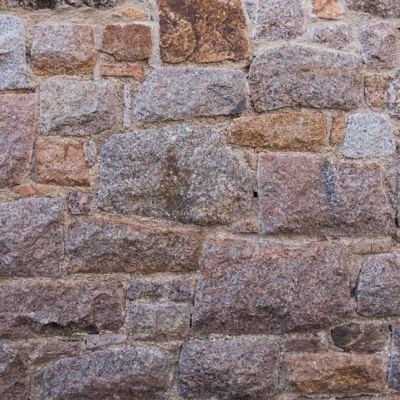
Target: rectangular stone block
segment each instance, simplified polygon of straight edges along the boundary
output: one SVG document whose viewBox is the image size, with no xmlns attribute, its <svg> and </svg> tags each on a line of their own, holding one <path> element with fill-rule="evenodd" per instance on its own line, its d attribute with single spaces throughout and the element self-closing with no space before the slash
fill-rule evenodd
<svg viewBox="0 0 400 400">
<path fill-rule="evenodd" d="M 149 281 L 132 280 L 127 282 L 126 291 L 126 295 L 128 299 L 132 300 L 143 297 L 153 297 L 157 298 L 162 297 L 164 288 L 162 284 L 157 283 Z"/>
<path fill-rule="evenodd" d="M 400 3 L 396 0 L 376 0 L 372 1 L 358 0 L 346 0 L 347 6 L 351 10 L 369 13 L 376 16 L 383 17 L 400 17 Z"/>
<path fill-rule="evenodd" d="M 261 154 L 259 159 L 258 180 L 262 227 L 262 234 L 290 233 L 318 235 L 322 234 L 346 236 L 357 235 L 383 235 L 394 231 L 394 213 L 389 205 L 383 183 L 383 173 L 378 164 L 360 164 L 353 162 L 332 162 L 317 156 L 309 155 L 297 155 L 275 154 Z"/>
<path fill-rule="evenodd" d="M 392 334 L 391 341 L 390 358 L 390 362 L 388 378 L 388 387 L 396 391 L 400 390 L 400 324 L 396 324 L 391 327 Z"/>
<path fill-rule="evenodd" d="M 221 334 L 235 334 L 278 333 L 315 328 L 322 328 L 344 320 L 350 309 L 350 291 L 346 266 L 347 250 L 339 243 L 317 242 L 297 247 L 293 247 L 256 240 L 229 238 L 210 238 L 206 243 L 200 270 L 200 281 L 196 291 L 192 321 L 194 333 L 204 334 L 216 333 Z"/>
</svg>

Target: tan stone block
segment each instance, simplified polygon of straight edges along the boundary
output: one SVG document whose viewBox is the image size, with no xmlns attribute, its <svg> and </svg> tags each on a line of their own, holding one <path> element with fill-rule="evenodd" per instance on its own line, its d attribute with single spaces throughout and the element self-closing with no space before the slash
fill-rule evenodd
<svg viewBox="0 0 400 400">
<path fill-rule="evenodd" d="M 313 8 L 312 12 L 319 18 L 324 19 L 328 19 L 335 20 L 339 19 L 343 17 L 345 13 L 344 9 L 339 0 L 312 0 L 312 4 Z"/>
<path fill-rule="evenodd" d="M 136 65 L 122 65 L 104 64 L 100 64 L 100 74 L 103 76 L 109 76 L 132 77 L 136 79 L 143 80 L 144 78 L 144 72 L 143 67 Z"/>
</svg>

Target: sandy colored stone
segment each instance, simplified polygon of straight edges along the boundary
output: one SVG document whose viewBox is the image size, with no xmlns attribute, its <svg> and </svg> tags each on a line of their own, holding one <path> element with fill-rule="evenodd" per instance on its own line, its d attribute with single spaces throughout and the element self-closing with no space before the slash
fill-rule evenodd
<svg viewBox="0 0 400 400">
<path fill-rule="evenodd" d="M 67 6 L 78 7 L 92 7 L 97 8 L 110 7 L 114 5 L 117 0 L 3 0 L 0 4 L 0 8 L 16 8 L 20 7 L 26 9 L 34 10 L 43 9 L 55 9 Z"/>
<path fill-rule="evenodd" d="M 314 151 L 319 151 L 322 147 L 327 134 L 326 131 L 326 118 L 323 113 L 309 112 L 294 112 L 282 114 L 270 114 L 259 116 L 243 117 L 234 120 L 230 126 L 228 140 L 230 143 L 242 146 L 256 147 L 257 151 L 270 150 Z"/>
<path fill-rule="evenodd" d="M 395 71 L 390 80 L 388 88 L 388 107 L 390 115 L 400 119 L 400 69 Z"/>
<path fill-rule="evenodd" d="M 91 168 L 96 164 L 98 151 L 96 143 L 92 140 L 89 140 L 84 147 L 85 160 L 88 167 Z"/>
<path fill-rule="evenodd" d="M 126 289 L 126 295 L 128 299 L 132 300 L 143 297 L 151 297 L 156 298 L 162 297 L 163 293 L 163 285 L 161 284 L 149 281 L 132 280 L 127 282 Z"/>
<path fill-rule="evenodd" d="M 263 339 L 238 338 L 227 340 L 190 340 L 183 345 L 179 360 L 178 375 L 178 390 L 181 396 L 187 399 L 218 399 L 222 400 L 235 399 L 264 399 L 275 394 L 278 390 L 279 349 L 275 341 Z"/>
<path fill-rule="evenodd" d="M 0 287 L 0 306 L 3 311 L 0 316 L 0 339 L 22 339 L 43 336 L 66 336 L 75 333 L 93 333 L 103 330 L 117 331 L 124 324 L 124 293 L 121 285 L 117 283 L 100 283 L 85 280 L 75 281 L 42 281 L 36 282 L 3 282 Z"/>
<path fill-rule="evenodd" d="M 137 24 L 130 24 L 126 25 L 107 25 L 103 31 L 102 44 L 102 51 L 111 54 L 117 61 L 135 61 L 149 58 L 151 54 L 152 42 L 152 31 L 149 26 Z"/>
<path fill-rule="evenodd" d="M 286 355 L 285 362 L 287 373 L 287 383 L 293 390 L 309 394 L 320 394 L 341 393 L 345 394 L 372 393 L 378 393 L 384 390 L 386 378 L 386 364 L 381 356 L 362 354 L 364 355 L 339 353 L 329 352 L 331 353 L 306 355 Z"/>
<path fill-rule="evenodd" d="M 329 161 L 321 157 L 310 155 L 298 155 L 276 154 L 261 154 L 259 159 L 258 180 L 262 227 L 262 234 L 291 233 L 317 235 L 323 234 L 344 236 L 359 235 L 382 235 L 392 232 L 394 228 L 393 221 L 394 216 L 387 198 L 387 194 L 383 187 L 383 172 L 378 164 L 360 164 L 352 162 Z"/>
<path fill-rule="evenodd" d="M 162 61 L 172 63 L 191 61 L 202 63 L 215 62 L 226 60 L 239 60 L 249 57 L 249 44 L 246 35 L 246 21 L 241 0 L 189 0 L 182 2 L 171 0 L 159 0 L 160 54 Z"/>
<path fill-rule="evenodd" d="M 66 186 L 90 186 L 89 173 L 84 157 L 83 146 L 81 143 L 64 142 L 52 139 L 38 140 L 35 145 L 36 177 L 37 182 L 42 183 Z"/>
<path fill-rule="evenodd" d="M 100 179 L 97 205 L 104 211 L 116 213 L 132 213 L 140 215 L 205 225 L 226 224 L 244 216 L 249 213 L 253 196 L 252 181 L 252 174 L 247 164 L 225 144 L 225 139 L 212 126 L 183 124 L 125 134 L 114 135 L 104 144 L 101 153 Z"/>
<path fill-rule="evenodd" d="M 328 108 L 349 109 L 354 108 L 361 103 L 363 95 L 363 79 L 360 61 L 355 55 L 339 52 L 318 49 L 296 44 L 286 44 L 268 49 L 254 59 L 251 65 L 249 75 L 251 96 L 257 111 L 264 111 L 293 106 L 301 106 L 319 108 Z"/>
<path fill-rule="evenodd" d="M 332 48 L 340 50 L 341 49 L 349 44 L 349 28 L 347 24 L 336 24 L 334 25 L 322 26 L 318 26 L 313 29 L 312 33 L 312 37 L 313 41 L 319 43 L 324 44 Z"/>
<path fill-rule="evenodd" d="M 301 0 L 293 0 L 289 1 L 285 0 L 259 0 L 254 23 L 256 39 L 262 39 L 271 41 L 284 39 L 286 40 L 295 38 L 303 33 L 305 29 L 303 4 Z"/>
<path fill-rule="evenodd" d="M 290 352 L 305 352 L 309 353 L 318 352 L 322 347 L 321 343 L 321 339 L 317 336 L 302 336 L 300 337 L 294 337 L 285 339 L 282 344 L 283 351 Z"/>
<path fill-rule="evenodd" d="M 39 129 L 42 134 L 46 134 L 72 136 L 87 136 L 100 133 L 113 128 L 116 122 L 116 106 L 115 102 L 116 90 L 115 86 L 112 82 L 104 80 L 98 81 L 85 81 L 57 78 L 45 79 L 40 85 Z"/>
<path fill-rule="evenodd" d="M 332 123 L 330 135 L 330 143 L 333 147 L 334 146 L 342 141 L 344 137 L 346 128 L 346 117 L 344 113 L 342 112 L 338 112 L 337 114 L 333 116 L 332 121 Z"/>
<path fill-rule="evenodd" d="M 20 185 L 17 185 L 12 188 L 14 192 L 19 194 L 23 196 L 42 195 L 50 194 L 56 190 L 56 188 L 50 186 L 38 184 L 24 184 Z"/>
<path fill-rule="evenodd" d="M 365 76 L 365 97 L 368 107 L 385 107 L 387 103 L 387 90 L 390 78 L 389 74 L 379 75 L 371 73 Z"/>
<path fill-rule="evenodd" d="M 61 206 L 59 199 L 21 199 L 14 202 L 0 204 L 0 277 L 55 276 L 59 274 L 63 256 L 63 240 Z"/>
<path fill-rule="evenodd" d="M 0 187 L 12 186 L 21 183 L 28 173 L 32 155 L 36 124 L 36 96 L 33 94 L 8 94 L 4 95 L 0 95 Z"/>
<path fill-rule="evenodd" d="M 158 228 L 136 222 L 122 222 L 103 217 L 93 217 L 91 218 L 82 218 L 73 222 L 70 226 L 68 232 L 68 242 L 67 247 L 69 256 L 68 271 L 72 273 L 112 273 L 119 272 L 149 274 L 159 272 L 183 272 L 194 271 L 198 269 L 198 261 L 203 239 L 201 231 L 190 229 Z"/>
<path fill-rule="evenodd" d="M 213 238 L 207 240 L 200 269 L 200 280 L 196 291 L 192 321 L 192 328 L 195 333 L 202 334 L 276 334 L 297 330 L 327 327 L 344 319 L 350 310 L 350 291 L 346 264 L 347 252 L 339 243 L 317 242 L 297 247 L 271 243 L 259 240 L 228 238 Z"/>
<path fill-rule="evenodd" d="M 210 68 L 158 68 L 149 74 L 139 90 L 136 99 L 135 115 L 141 121 L 184 120 L 188 118 L 204 116 L 233 115 L 241 113 L 246 107 L 246 80 L 244 74 L 238 70 Z"/>
<path fill-rule="evenodd" d="M 78 399 L 82 400 L 97 399 L 111 399 L 117 396 L 121 399 L 165 400 L 173 367 L 173 361 L 167 354 L 155 349 L 136 346 L 98 351 L 86 355 L 62 359 L 50 364 L 44 372 L 42 384 L 44 391 L 47 395 L 43 399 L 50 400 L 56 399 L 61 400 Z"/>
<path fill-rule="evenodd" d="M 400 3 L 396 0 L 360 0 L 346 0 L 347 4 L 347 7 L 351 10 L 369 13 L 381 17 L 400 17 Z"/>
<path fill-rule="evenodd" d="M 343 18 L 345 14 L 345 11 L 340 1 L 341 0 L 312 0 L 312 13 L 315 14 L 319 18 L 324 19 L 335 20 Z"/>
<path fill-rule="evenodd" d="M 92 72 L 96 61 L 96 55 L 94 37 L 94 31 L 91 26 L 83 25 L 54 25 L 47 24 L 38 26 L 35 30 L 31 49 L 32 65 L 33 69 L 36 74 L 53 75 L 76 74 Z"/>
<path fill-rule="evenodd" d="M 138 65 L 122 65 L 104 64 L 100 64 L 100 74 L 103 76 L 129 77 L 132 77 L 136 79 L 143 80 L 144 78 L 144 68 Z"/>
<path fill-rule="evenodd" d="M 125 9 L 119 10 L 113 13 L 113 16 L 124 17 L 122 18 L 141 19 L 146 19 L 147 17 L 147 13 L 141 10 L 140 10 L 133 8 L 127 8 Z"/>
</svg>

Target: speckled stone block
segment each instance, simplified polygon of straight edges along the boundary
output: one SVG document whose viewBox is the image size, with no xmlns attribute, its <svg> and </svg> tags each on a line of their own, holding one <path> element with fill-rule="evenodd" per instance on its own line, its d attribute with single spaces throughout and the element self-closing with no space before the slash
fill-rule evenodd
<svg viewBox="0 0 400 400">
<path fill-rule="evenodd" d="M 347 24 L 336 24 L 334 25 L 322 26 L 318 26 L 313 29 L 312 33 L 312 37 L 313 41 L 319 43 L 327 45 L 329 47 L 340 50 L 341 49 L 349 44 L 349 28 Z"/>
<path fill-rule="evenodd" d="M 31 10 L 48 9 L 55 9 L 67 6 L 78 7 L 91 7 L 98 8 L 109 7 L 114 6 L 117 0 L 3 0 L 0 4 L 0 9 L 3 8 L 7 9 L 10 8 L 22 8 Z"/>
<path fill-rule="evenodd" d="M 398 69 L 393 75 L 389 83 L 388 90 L 388 105 L 389 113 L 393 116 L 399 119 L 400 119 L 400 69 Z"/>
<path fill-rule="evenodd" d="M 400 17 L 400 3 L 396 0 L 377 0 L 371 1 L 367 0 L 346 0 L 348 8 L 351 10 L 369 13 L 381 17 Z"/>
</svg>

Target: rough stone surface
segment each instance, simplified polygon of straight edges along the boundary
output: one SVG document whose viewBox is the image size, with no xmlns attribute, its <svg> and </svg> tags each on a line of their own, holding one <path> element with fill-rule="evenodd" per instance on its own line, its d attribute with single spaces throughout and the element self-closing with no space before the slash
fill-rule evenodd
<svg viewBox="0 0 400 400">
<path fill-rule="evenodd" d="M 392 325 L 391 331 L 392 329 L 391 353 L 389 370 L 388 379 L 388 387 L 397 391 L 400 391 L 400 324 Z"/>
<path fill-rule="evenodd" d="M 377 355 L 367 355 L 337 353 L 333 353 L 305 355 L 287 355 L 285 361 L 287 372 L 287 383 L 296 391 L 309 394 L 319 394 L 340 393 L 347 394 L 370 393 L 378 393 L 384 390 L 386 377 L 386 372 L 385 363 L 381 357 Z"/>
<path fill-rule="evenodd" d="M 340 1 L 341 0 L 312 0 L 312 12 L 319 18 L 323 19 L 336 20 L 341 18 L 345 15 L 345 11 Z"/>
<path fill-rule="evenodd" d="M 83 280 L 79 281 L 48 281 L 25 283 L 2 283 L 0 293 L 0 303 L 2 311 L 0 318 L 0 339 L 20 339 L 41 336 L 70 335 L 76 332 L 84 332 L 95 333 L 102 329 L 114 331 L 118 330 L 124 323 L 124 305 L 123 290 L 120 284 L 114 283 L 100 283 Z"/>
<path fill-rule="evenodd" d="M 202 235 L 201 231 L 185 229 L 172 229 L 154 228 L 150 226 L 135 222 L 121 222 L 112 220 L 108 218 L 95 217 L 91 218 L 80 219 L 72 223 L 68 232 L 68 243 L 67 247 L 69 255 L 68 272 L 73 273 L 86 273 L 91 272 L 102 273 L 123 272 L 148 274 L 158 272 L 184 272 L 198 270 L 198 260 L 202 244 Z"/>
<path fill-rule="evenodd" d="M 389 113 L 393 116 L 399 119 L 400 119 L 400 69 L 398 69 L 393 75 L 390 81 L 388 88 L 388 105 Z"/>
<path fill-rule="evenodd" d="M 342 142 L 345 134 L 346 123 L 346 119 L 345 114 L 341 111 L 335 114 L 332 119 L 332 123 L 330 135 L 330 144 L 334 146 L 335 145 Z"/>
<path fill-rule="evenodd" d="M 115 97 L 115 87 L 113 83 L 108 81 L 82 81 L 69 79 L 51 78 L 41 82 L 40 90 L 39 129 L 42 134 L 86 136 L 100 133 L 112 128 L 116 122 Z"/>
<path fill-rule="evenodd" d="M 65 6 L 80 7 L 92 7 L 97 8 L 110 7 L 114 5 L 117 0 L 5 0 L 0 4 L 0 8 L 15 8 L 20 7 L 26 9 L 38 10 L 39 9 L 55 9 L 60 8 Z"/>
<path fill-rule="evenodd" d="M 76 74 L 88 72 L 92 72 L 96 61 L 96 57 L 94 35 L 94 31 L 91 26 L 81 25 L 56 25 L 44 24 L 35 29 L 31 50 L 32 63 L 33 69 L 36 74 L 58 75 L 67 74 Z"/>
<path fill-rule="evenodd" d="M 349 29 L 347 24 L 337 24 L 333 25 L 324 26 L 318 26 L 314 28 L 313 33 L 313 41 L 323 44 L 335 49 L 341 49 L 349 44 Z"/>
<path fill-rule="evenodd" d="M 400 3 L 396 0 L 376 0 L 372 1 L 360 0 L 346 0 L 348 8 L 351 10 L 364 12 L 372 14 L 377 16 L 384 17 L 400 17 Z"/>
<path fill-rule="evenodd" d="M 400 253 L 394 253 L 392 254 L 382 254 L 370 257 L 362 266 L 359 277 L 357 289 L 358 313 L 367 316 L 393 316 L 400 315 Z"/>
<path fill-rule="evenodd" d="M 155 341 L 184 339 L 188 335 L 190 327 L 190 305 L 183 303 L 174 303 L 170 302 L 162 303 L 147 303 L 142 302 L 138 303 L 133 303 L 131 307 L 131 326 L 130 330 L 134 339 Z"/>
<path fill-rule="evenodd" d="M 301 329 L 324 327 L 344 319 L 349 310 L 350 292 L 345 262 L 347 251 L 339 244 L 330 244 L 326 242 L 317 242 L 295 248 L 261 241 L 229 238 L 223 239 L 214 238 L 207 241 L 200 271 L 201 278 L 197 288 L 192 322 L 194 331 L 203 334 L 213 333 L 236 334 L 278 333 Z"/>
<path fill-rule="evenodd" d="M 86 347 L 87 349 L 91 349 L 98 348 L 106 346 L 121 344 L 125 343 L 127 340 L 127 335 L 125 334 L 90 334 L 92 335 L 87 335 L 86 340 Z"/>
<path fill-rule="evenodd" d="M 364 158 L 386 156 L 395 154 L 395 144 L 393 128 L 388 119 L 384 114 L 377 114 L 369 112 L 362 112 L 360 113 L 350 114 L 348 117 L 346 131 L 342 150 L 343 156 L 351 158 Z"/>
<path fill-rule="evenodd" d="M 18 89 L 29 88 L 29 83 L 25 59 L 25 30 L 23 21 L 21 19 L 10 16 L 0 16 L 0 90 L 9 89 Z"/>
<path fill-rule="evenodd" d="M 84 149 L 85 156 L 85 160 L 88 167 L 91 168 L 94 166 L 97 160 L 97 156 L 98 152 L 96 143 L 92 140 L 89 140 L 86 145 Z"/>
<path fill-rule="evenodd" d="M 243 339 L 239 338 L 231 340 L 191 340 L 184 343 L 179 360 L 178 377 L 178 391 L 184 398 L 195 399 L 219 399 L 223 400 L 234 399 L 263 399 L 276 393 L 278 389 L 279 348 L 274 341 L 263 339 Z"/>
<path fill-rule="evenodd" d="M 372 254 L 381 253 L 392 252 L 393 248 L 393 241 L 390 237 L 388 238 L 377 239 L 367 240 L 360 240 L 354 243 L 352 247 L 352 252 L 356 254 Z"/>
<path fill-rule="evenodd" d="M 377 325 L 365 323 L 351 323 L 336 327 L 331 332 L 332 339 L 334 344 L 346 351 L 363 352 L 372 352 L 384 350 L 389 341 L 389 329 L 388 325 L 382 324 Z"/>
<path fill-rule="evenodd" d="M 69 214 L 74 215 L 82 215 L 90 213 L 90 208 L 92 200 L 92 196 L 85 193 L 79 192 L 74 191 L 69 193 L 66 197 L 67 209 Z"/>
<path fill-rule="evenodd" d="M 188 278 L 178 278 L 169 282 L 168 298 L 173 301 L 185 301 L 189 300 L 193 298 L 193 294 L 192 281 Z"/>
<path fill-rule="evenodd" d="M 135 61 L 149 58 L 151 54 L 152 42 L 152 32 L 149 26 L 137 24 L 129 24 L 124 26 L 118 25 L 107 25 L 104 30 L 102 40 L 102 51 L 111 54 L 117 61 Z"/>
<path fill-rule="evenodd" d="M 131 280 L 133 281 L 128 281 L 126 290 L 126 294 L 127 298 L 131 300 L 143 297 L 161 297 L 163 293 L 163 285 L 153 282 L 147 281 Z"/>
<path fill-rule="evenodd" d="M 264 154 L 259 158 L 258 180 L 262 227 L 262 233 L 266 234 L 279 233 L 324 234 L 345 236 L 354 235 L 376 235 L 385 234 L 393 231 L 393 215 L 383 187 L 383 174 L 381 168 L 376 164 L 367 164 L 361 165 L 354 162 L 331 162 L 318 156 L 306 155 Z"/>
<path fill-rule="evenodd" d="M 304 14 L 302 2 L 301 0 L 293 0 L 289 1 L 283 0 L 259 0 L 259 1 L 254 24 L 255 28 L 255 35 L 256 39 L 274 40 L 291 39 L 301 35 L 304 31 Z"/>
<path fill-rule="evenodd" d="M 67 341 L 55 339 L 46 339 L 48 340 L 41 341 L 36 347 L 33 353 L 31 354 L 30 359 L 34 364 L 38 364 L 45 363 L 49 362 L 63 356 L 76 354 L 84 349 L 84 343 L 80 341 Z"/>
<path fill-rule="evenodd" d="M 34 140 L 36 120 L 36 96 L 32 94 L 9 94 L 7 95 L 0 95 L 0 187 L 12 186 L 21 183 L 28 172 L 31 160 Z"/>
<path fill-rule="evenodd" d="M 306 337 L 297 337 L 285 339 L 282 345 L 283 350 L 287 352 L 318 352 L 321 348 L 321 339 L 317 336 Z"/>
<path fill-rule="evenodd" d="M 226 1 L 222 0 L 188 0 L 183 3 L 175 0 L 159 0 L 160 54 L 163 62 L 176 63 L 187 61 L 193 61 L 202 63 L 229 60 L 240 60 L 249 57 L 249 45 L 246 36 L 246 21 L 241 1 L 237 0 Z"/>
<path fill-rule="evenodd" d="M 35 148 L 36 172 L 36 180 L 40 183 L 53 184 L 65 186 L 90 186 L 89 171 L 86 164 L 84 156 L 83 147 L 81 143 L 66 142 L 50 139 L 36 141 Z"/>
<path fill-rule="evenodd" d="M 382 75 L 372 74 L 367 74 L 365 77 L 365 97 L 368 107 L 382 107 L 386 106 L 387 102 L 387 90 L 390 78 L 390 76 L 386 74 Z"/>
<path fill-rule="evenodd" d="M 226 146 L 224 138 L 211 126 L 182 124 L 163 128 L 112 136 L 104 145 L 101 152 L 102 160 L 100 170 L 98 205 L 104 211 L 122 213 L 135 213 L 141 215 L 196 223 L 201 225 L 226 224 L 249 213 L 253 194 L 250 169 L 239 156 Z"/>
<path fill-rule="evenodd" d="M 119 10 L 113 13 L 113 16 L 124 17 L 122 18 L 141 19 L 146 19 L 148 15 L 147 13 L 141 10 L 134 8 L 128 8 L 120 10 Z"/>
<path fill-rule="evenodd" d="M 58 199 L 25 199 L 14 202 L 0 204 L 0 277 L 54 276 L 58 274 L 63 255 L 62 244 L 63 240 L 61 206 Z"/>
<path fill-rule="evenodd" d="M 234 120 L 229 129 L 229 142 L 233 144 L 244 146 L 255 147 L 258 151 L 262 151 L 266 149 L 273 150 L 316 151 L 321 150 L 326 136 L 326 118 L 323 113 L 307 112 L 292 112 L 294 113 L 276 114 L 270 114 L 259 116 L 243 117 Z"/>
<path fill-rule="evenodd" d="M 83 356 L 67 358 L 54 362 L 47 367 L 43 375 L 43 385 L 47 395 L 46 399 L 58 399 L 62 400 L 77 399 L 87 400 L 92 399 L 111 399 L 117 397 L 123 399 L 164 400 L 173 366 L 172 361 L 169 356 L 162 352 L 154 349 L 137 346 L 124 348 L 99 351 Z"/>
<path fill-rule="evenodd" d="M 136 65 L 122 65 L 104 64 L 100 64 L 100 74 L 103 76 L 129 77 L 132 77 L 139 80 L 144 80 L 144 72 L 143 67 Z"/>
<path fill-rule="evenodd" d="M 148 75 L 139 90 L 136 99 L 135 115 L 139 120 L 145 121 L 183 120 L 192 117 L 226 115 L 233 115 L 241 113 L 246 107 L 246 84 L 244 74 L 238 70 L 207 68 L 158 68 Z"/>
<path fill-rule="evenodd" d="M 290 44 L 270 48 L 254 59 L 249 72 L 251 96 L 257 111 L 265 111 L 290 106 L 303 106 L 307 107 L 348 109 L 355 108 L 362 101 L 363 87 L 363 79 L 360 62 L 355 55 L 344 53 L 317 49 L 295 44 Z"/>
<path fill-rule="evenodd" d="M 361 50 L 362 60 L 369 68 L 392 68 L 398 66 L 398 32 L 397 27 L 394 23 L 380 22 L 379 23 L 371 24 L 364 26 L 359 29 L 359 38 L 361 45 Z"/>
</svg>

